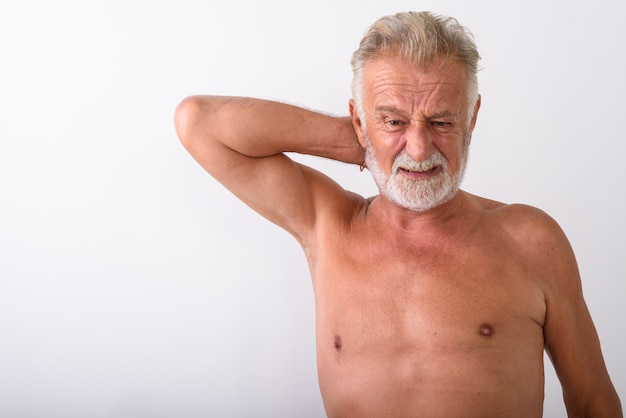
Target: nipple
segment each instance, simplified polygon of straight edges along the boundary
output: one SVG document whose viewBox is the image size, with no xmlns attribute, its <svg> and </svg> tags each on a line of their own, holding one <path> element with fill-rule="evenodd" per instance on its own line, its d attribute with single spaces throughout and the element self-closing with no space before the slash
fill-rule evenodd
<svg viewBox="0 0 626 418">
<path fill-rule="evenodd" d="M 494 333 L 494 329 L 492 325 L 488 323 L 484 323 L 479 326 L 478 331 L 479 335 L 480 335 L 486 338 L 490 338 L 492 337 Z"/>
<path fill-rule="evenodd" d="M 340 336 L 339 335 L 335 335 L 333 340 L 334 348 L 339 352 L 341 351 L 342 347 L 342 341 Z"/>
</svg>

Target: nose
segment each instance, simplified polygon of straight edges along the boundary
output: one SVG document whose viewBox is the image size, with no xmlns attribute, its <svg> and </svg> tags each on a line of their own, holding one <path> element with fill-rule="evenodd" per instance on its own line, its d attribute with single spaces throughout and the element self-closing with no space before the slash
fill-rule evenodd
<svg viewBox="0 0 626 418">
<path fill-rule="evenodd" d="M 423 161 L 429 158 L 433 152 L 433 142 L 432 134 L 424 123 L 419 122 L 410 125 L 410 126 L 405 132 L 405 151 L 410 157 L 416 161 Z"/>
</svg>

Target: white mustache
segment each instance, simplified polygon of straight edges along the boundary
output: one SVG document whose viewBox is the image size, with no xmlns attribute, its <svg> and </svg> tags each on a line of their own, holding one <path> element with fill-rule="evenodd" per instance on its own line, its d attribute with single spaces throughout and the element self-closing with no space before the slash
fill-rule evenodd
<svg viewBox="0 0 626 418">
<path fill-rule="evenodd" d="M 428 159 L 421 161 L 416 161 L 409 156 L 405 151 L 401 151 L 401 153 L 396 156 L 392 167 L 392 171 L 395 175 L 399 169 L 409 170 L 407 171 L 424 172 L 429 171 L 439 166 L 447 167 L 447 161 L 443 155 L 438 151 L 431 155 Z"/>
</svg>

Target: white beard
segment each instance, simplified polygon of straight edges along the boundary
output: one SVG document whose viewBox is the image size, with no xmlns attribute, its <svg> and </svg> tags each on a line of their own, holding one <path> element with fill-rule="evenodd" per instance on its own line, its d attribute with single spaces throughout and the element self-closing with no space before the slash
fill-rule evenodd
<svg viewBox="0 0 626 418">
<path fill-rule="evenodd" d="M 462 182 L 468 157 L 469 140 L 467 135 L 464 139 L 464 143 L 460 170 L 452 177 L 448 172 L 448 161 L 438 150 L 426 160 L 419 162 L 415 161 L 403 150 L 395 157 L 390 176 L 386 176 L 381 170 L 369 139 L 366 134 L 366 165 L 375 180 L 381 194 L 394 203 L 409 210 L 417 212 L 426 212 L 451 200 L 457 193 Z M 441 170 L 436 176 L 420 180 L 413 180 L 399 173 L 400 168 L 415 171 L 426 171 L 441 165 Z"/>
</svg>

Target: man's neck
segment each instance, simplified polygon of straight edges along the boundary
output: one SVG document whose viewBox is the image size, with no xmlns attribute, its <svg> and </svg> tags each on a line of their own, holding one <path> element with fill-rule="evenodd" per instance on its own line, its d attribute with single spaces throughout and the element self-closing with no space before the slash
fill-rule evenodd
<svg viewBox="0 0 626 418">
<path fill-rule="evenodd" d="M 466 213 L 469 209 L 469 195 L 463 191 L 459 190 L 451 200 L 425 212 L 418 212 L 407 209 L 391 201 L 382 195 L 377 196 L 370 204 L 370 210 L 373 210 L 375 215 L 379 217 L 381 221 L 386 223 L 396 231 L 410 234 L 427 231 L 435 229 L 439 229 L 448 225 L 453 221 Z"/>
</svg>

